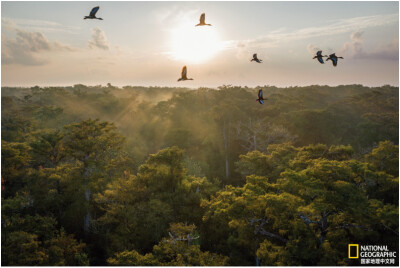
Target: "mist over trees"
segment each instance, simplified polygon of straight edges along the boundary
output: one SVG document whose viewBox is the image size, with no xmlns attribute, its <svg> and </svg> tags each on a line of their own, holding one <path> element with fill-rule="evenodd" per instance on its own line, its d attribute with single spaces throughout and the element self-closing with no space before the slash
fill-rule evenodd
<svg viewBox="0 0 400 268">
<path fill-rule="evenodd" d="M 388 245 L 391 250 L 398 249 L 399 162 L 398 149 L 399 87 L 365 87 L 361 85 L 292 87 L 282 88 L 263 86 L 265 105 L 255 102 L 258 88 L 222 86 L 217 89 L 201 88 L 195 90 L 186 88 L 91 86 L 79 85 L 67 87 L 2 88 L 2 201 L 2 265 L 208 265 L 357 265 L 347 254 L 348 243 Z"/>
</svg>

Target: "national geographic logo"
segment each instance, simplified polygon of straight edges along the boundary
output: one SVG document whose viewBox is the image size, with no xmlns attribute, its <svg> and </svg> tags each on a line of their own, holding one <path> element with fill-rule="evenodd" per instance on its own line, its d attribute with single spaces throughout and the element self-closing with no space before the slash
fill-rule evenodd
<svg viewBox="0 0 400 268">
<path fill-rule="evenodd" d="M 352 244 L 348 244 L 348 259 L 359 259 L 361 265 L 394 265 L 396 262 L 396 251 L 390 251 L 387 245 L 366 245 Z"/>
<path fill-rule="evenodd" d="M 359 257 L 359 245 L 357 244 L 349 244 L 348 247 L 348 257 L 352 259 L 358 259 Z"/>
</svg>

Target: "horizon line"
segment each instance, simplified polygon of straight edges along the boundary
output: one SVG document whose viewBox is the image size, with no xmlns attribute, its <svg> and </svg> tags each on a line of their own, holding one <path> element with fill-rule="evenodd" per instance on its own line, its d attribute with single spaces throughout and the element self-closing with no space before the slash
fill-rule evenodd
<svg viewBox="0 0 400 268">
<path fill-rule="evenodd" d="M 351 86 L 356 86 L 354 85 L 372 88 L 375 87 L 383 87 L 387 86 L 394 87 L 399 87 L 399 85 L 394 85 L 389 83 L 380 85 L 367 85 L 355 83 L 351 84 L 339 84 L 335 85 L 321 84 L 297 85 L 280 86 L 274 85 L 261 85 L 253 86 L 225 84 L 218 86 L 186 86 L 188 87 L 180 86 L 158 85 L 153 86 L 139 85 L 125 85 L 121 86 L 117 85 L 114 85 L 110 83 L 112 87 L 120 88 L 122 89 L 125 87 L 141 87 L 146 88 L 159 87 L 170 88 L 193 89 L 198 89 L 202 88 L 215 89 L 219 89 L 219 87 L 231 87 L 229 88 L 238 87 L 246 87 L 251 88 L 270 87 L 282 88 L 301 87 L 306 87 L 315 86 L 328 87 Z M 50 87 L 59 88 L 73 87 L 76 85 L 82 85 L 88 87 L 103 87 L 108 88 L 107 84 L 105 85 L 100 84 L 94 85 L 88 85 L 80 83 L 70 85 L 47 85 L 39 86 L 41 85 L 25 86 L 16 86 L 2 85 L 1 88 L 13 88 L 24 89 L 36 87 L 45 88 L 52 88 Z"/>
</svg>

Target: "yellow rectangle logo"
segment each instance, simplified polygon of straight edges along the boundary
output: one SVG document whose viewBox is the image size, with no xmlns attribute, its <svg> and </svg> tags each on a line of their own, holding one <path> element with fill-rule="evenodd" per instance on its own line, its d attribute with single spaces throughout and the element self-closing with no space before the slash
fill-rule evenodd
<svg viewBox="0 0 400 268">
<path fill-rule="evenodd" d="M 348 247 L 348 258 L 359 258 L 359 245 L 357 244 L 349 244 Z"/>
</svg>

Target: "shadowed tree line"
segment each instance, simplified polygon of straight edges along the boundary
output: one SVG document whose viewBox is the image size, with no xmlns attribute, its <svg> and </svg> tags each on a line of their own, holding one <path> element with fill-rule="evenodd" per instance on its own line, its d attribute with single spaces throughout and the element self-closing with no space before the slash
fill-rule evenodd
<svg viewBox="0 0 400 268">
<path fill-rule="evenodd" d="M 336 265 L 357 265 L 346 257 L 348 243 L 371 244 L 386 244 L 395 251 L 398 245 L 398 88 L 389 86 L 374 88 L 352 85 L 332 87 L 318 86 L 279 88 L 264 85 L 265 105 L 255 102 L 259 88 L 224 86 L 214 89 L 115 87 L 109 84 L 105 87 L 77 85 L 69 87 L 2 88 L 2 265 Z"/>
</svg>

